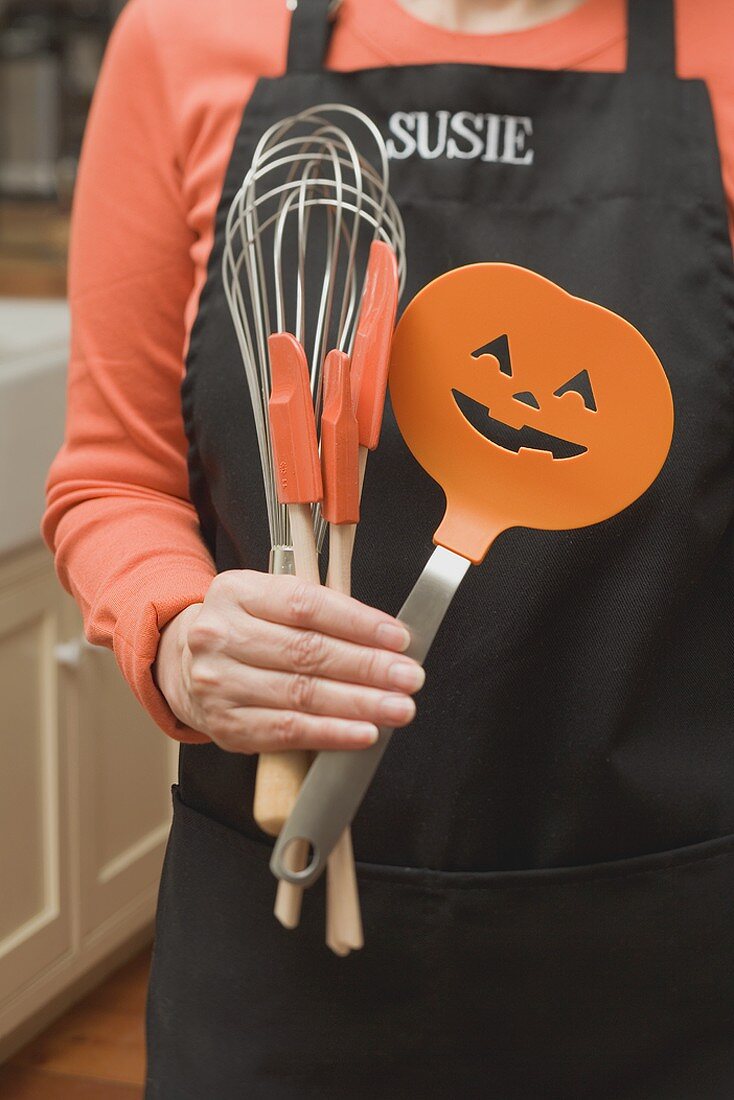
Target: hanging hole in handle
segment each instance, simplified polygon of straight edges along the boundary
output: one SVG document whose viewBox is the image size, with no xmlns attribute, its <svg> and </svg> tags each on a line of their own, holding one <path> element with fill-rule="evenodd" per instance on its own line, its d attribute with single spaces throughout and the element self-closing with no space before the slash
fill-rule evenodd
<svg viewBox="0 0 734 1100">
<path fill-rule="evenodd" d="M 288 880 L 293 882 L 308 878 L 316 867 L 318 860 L 316 847 L 307 839 L 299 837 L 291 837 L 282 849 L 281 860 L 283 868 L 288 871 Z"/>
</svg>

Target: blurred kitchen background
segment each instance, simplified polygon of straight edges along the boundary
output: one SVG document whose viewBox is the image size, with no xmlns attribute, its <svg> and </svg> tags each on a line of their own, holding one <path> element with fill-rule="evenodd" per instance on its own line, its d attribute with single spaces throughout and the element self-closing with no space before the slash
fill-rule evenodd
<svg viewBox="0 0 734 1100">
<path fill-rule="evenodd" d="M 85 121 L 107 38 L 123 0 L 0 0 L 0 292 L 4 295 L 41 296 L 63 296 L 69 210 Z"/>
<path fill-rule="evenodd" d="M 21 1100 L 88 1097 L 140 1098 L 144 1071 L 143 1007 L 157 886 L 170 815 L 170 787 L 176 768 L 176 747 L 153 726 L 123 684 L 110 653 L 85 642 L 78 609 L 60 587 L 39 535 L 46 471 L 63 438 L 69 323 L 65 294 L 69 217 L 84 126 L 107 38 L 124 0 L 0 0 L 0 700 L 0 1097 Z"/>
</svg>

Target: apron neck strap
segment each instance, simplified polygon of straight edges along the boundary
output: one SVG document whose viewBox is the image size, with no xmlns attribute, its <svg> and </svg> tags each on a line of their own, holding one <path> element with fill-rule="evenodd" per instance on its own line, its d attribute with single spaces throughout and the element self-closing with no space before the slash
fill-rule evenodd
<svg viewBox="0 0 734 1100">
<path fill-rule="evenodd" d="M 674 0 L 628 0 L 628 46 L 627 71 L 633 73 L 646 72 L 675 77 L 675 27 Z"/>
<path fill-rule="evenodd" d="M 292 15 L 288 49 L 287 72 L 292 73 L 316 72 L 322 70 L 330 41 L 338 0 L 289 0 L 288 6 L 292 8 Z"/>
<path fill-rule="evenodd" d="M 628 0 L 628 45 L 627 68 L 629 72 L 650 72 L 675 76 L 675 29 L 674 0 Z M 341 0 L 289 0 L 289 6 L 293 6 L 288 48 L 287 72 L 319 72 L 323 67 L 333 28 L 335 14 Z"/>
</svg>

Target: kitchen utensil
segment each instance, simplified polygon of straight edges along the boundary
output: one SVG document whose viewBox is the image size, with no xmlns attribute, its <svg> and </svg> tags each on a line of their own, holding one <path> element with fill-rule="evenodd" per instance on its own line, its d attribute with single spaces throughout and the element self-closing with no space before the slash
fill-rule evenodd
<svg viewBox="0 0 734 1100">
<path fill-rule="evenodd" d="M 314 584 L 320 584 L 318 559 L 310 506 L 322 500 L 323 492 L 315 419 L 305 352 L 296 339 L 286 332 L 270 335 L 268 342 L 271 367 L 271 392 L 269 400 L 269 416 L 279 503 L 287 505 L 293 544 L 296 575 Z M 327 944 L 337 954 L 344 955 L 362 946 L 361 920 L 349 829 L 330 855 L 327 891 Z M 289 883 L 280 882 L 274 914 L 287 929 L 296 927 L 300 918 L 301 888 Z M 292 845 L 289 851 L 289 866 L 293 871 L 305 866 L 308 849 L 306 845 Z M 333 434 L 328 412 L 325 428 L 327 454 Z M 342 454 L 332 454 L 331 469 L 344 466 Z M 357 483 L 356 442 L 355 436 L 354 474 L 355 496 Z M 326 365 L 336 357 L 346 360 L 342 352 L 331 352 Z"/>
<path fill-rule="evenodd" d="M 267 338 L 271 332 L 292 331 L 301 345 L 311 350 L 311 387 L 318 420 L 321 397 L 321 367 L 328 346 L 351 351 L 364 267 L 362 257 L 371 240 L 384 240 L 396 254 L 402 284 L 405 267 L 404 232 L 400 216 L 388 191 L 387 153 L 379 131 L 368 117 L 346 105 L 329 105 L 314 107 L 273 125 L 259 141 L 251 166 L 229 209 L 222 267 L 224 285 L 246 373 L 258 439 L 271 540 L 271 570 L 293 572 L 289 525 L 286 507 L 278 503 L 267 412 L 270 383 Z M 270 835 L 276 835 L 292 805 L 308 764 L 303 753 L 262 754 L 259 761 L 254 808 L 255 819 Z M 317 545 L 323 540 L 324 524 L 316 509 Z M 371 143 L 377 155 L 372 161 L 361 151 Z"/>
<path fill-rule="evenodd" d="M 350 507 L 358 515 L 369 451 L 375 449 L 379 441 L 386 393 L 391 343 L 401 285 L 396 254 L 384 241 L 374 241 L 371 246 L 349 370 L 351 401 L 357 432 L 358 494 L 356 504 L 342 505 L 339 519 L 330 530 L 329 574 L 328 585 L 351 595 L 351 566 L 357 522 L 347 519 Z M 345 474 L 334 470 L 331 479 L 324 477 L 325 488 L 340 485 L 347 494 L 353 492 L 351 473 L 344 482 Z M 338 416 L 344 421 L 347 412 L 341 396 Z"/>
<path fill-rule="evenodd" d="M 386 394 L 390 354 L 400 289 L 400 281 L 397 258 L 393 249 L 381 241 L 375 241 L 371 246 L 361 306 L 354 341 L 350 369 L 352 400 L 357 420 L 359 444 L 364 452 L 375 449 L 379 443 Z"/>
<path fill-rule="evenodd" d="M 400 289 L 397 257 L 385 242 L 374 241 L 371 246 L 354 342 L 352 365 L 343 353 L 332 351 L 326 360 L 327 376 L 326 396 L 322 417 L 323 517 L 330 523 L 328 586 L 351 595 L 351 563 L 368 452 L 377 446 L 382 423 L 391 343 Z M 334 919 L 330 928 L 328 914 L 339 914 L 350 935 L 349 941 L 353 948 L 364 943 L 359 903 L 349 906 L 349 899 L 358 899 L 350 829 L 346 828 L 330 856 L 331 873 L 327 881 L 327 941 L 332 945 L 344 937 Z M 335 883 L 343 883 L 339 896 L 335 898 Z"/>
<path fill-rule="evenodd" d="M 433 281 L 412 300 L 398 326 L 392 349 L 390 392 L 399 428 L 417 460 L 445 491 L 446 513 L 433 539 L 437 546 L 399 614 L 413 637 L 407 654 L 423 661 L 456 590 L 471 564 L 480 564 L 497 535 L 513 526 L 555 530 L 586 526 L 610 518 L 634 502 L 654 482 L 668 454 L 673 430 L 673 403 L 666 375 L 653 349 L 630 323 L 602 307 L 575 297 L 537 274 L 512 265 L 487 263 L 455 269 Z M 320 753 L 310 770 L 297 802 L 275 845 L 270 866 L 276 876 L 309 885 L 317 879 L 338 836 L 354 816 L 393 734 L 385 728 L 374 746 L 359 752 Z M 310 843 L 313 858 L 307 868 L 291 874 L 282 858 L 295 838 Z"/>
<path fill-rule="evenodd" d="M 322 498 L 322 482 L 308 367 L 302 347 L 294 337 L 286 333 L 272 334 L 268 340 L 271 382 L 268 410 L 274 467 L 277 472 L 277 495 L 279 503 L 287 508 L 293 546 L 295 574 L 314 584 L 321 584 L 310 506 Z M 276 917 L 287 929 L 295 928 L 299 924 L 302 896 L 301 888 L 292 884 L 279 883 L 274 912 Z M 292 845 L 289 851 L 289 865 L 294 871 L 304 866 L 308 851 L 307 844 Z M 309 759 L 307 754 L 302 754 L 305 775 Z"/>
<path fill-rule="evenodd" d="M 352 402 L 349 358 L 342 352 L 333 349 L 327 357 L 324 370 L 324 398 L 321 422 L 321 453 L 323 492 L 322 513 L 329 526 L 329 561 L 327 579 L 328 586 L 347 595 L 351 595 L 351 557 L 354 528 L 359 519 L 360 476 L 359 469 L 359 430 Z M 346 827 L 330 856 L 327 884 L 327 943 L 335 950 L 346 941 L 353 950 L 364 945 L 350 828 Z"/>
</svg>

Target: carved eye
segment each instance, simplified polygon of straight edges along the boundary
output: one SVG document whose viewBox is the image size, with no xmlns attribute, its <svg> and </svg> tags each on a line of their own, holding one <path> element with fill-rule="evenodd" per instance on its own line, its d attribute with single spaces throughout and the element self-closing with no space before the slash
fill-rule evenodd
<svg viewBox="0 0 734 1100">
<path fill-rule="evenodd" d="M 507 335 L 503 334 L 490 342 L 471 353 L 473 358 L 479 358 L 484 355 L 492 355 L 499 361 L 501 373 L 509 377 L 513 374 L 512 370 L 508 339 Z"/>
<path fill-rule="evenodd" d="M 597 406 L 588 372 L 587 370 L 582 370 L 558 389 L 554 392 L 554 396 L 560 397 L 569 392 L 573 392 L 577 393 L 581 396 L 585 406 L 588 410 L 596 412 Z"/>
</svg>

